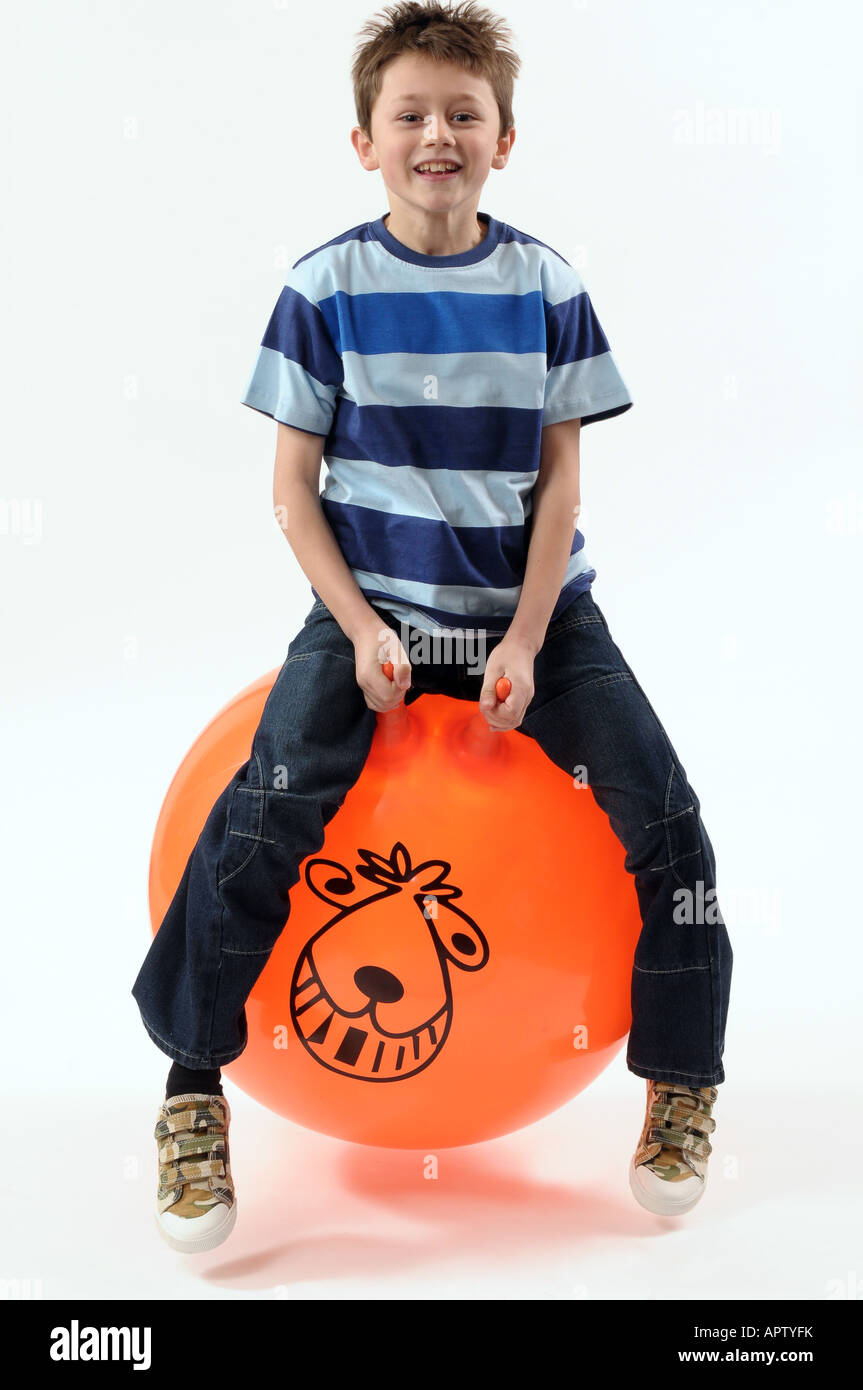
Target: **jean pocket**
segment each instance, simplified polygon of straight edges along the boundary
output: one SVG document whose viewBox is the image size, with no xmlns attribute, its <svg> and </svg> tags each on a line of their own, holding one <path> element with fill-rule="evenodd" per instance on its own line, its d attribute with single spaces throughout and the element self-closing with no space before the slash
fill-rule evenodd
<svg viewBox="0 0 863 1390">
<path fill-rule="evenodd" d="M 666 864 L 679 886 L 689 894 L 697 894 L 699 881 L 703 880 L 703 868 L 699 808 L 695 797 L 682 768 L 676 759 L 672 762 L 666 787 L 666 800 L 665 815 L 646 824 L 645 828 L 657 830 L 665 836 Z"/>
<path fill-rule="evenodd" d="M 238 782 L 232 793 L 227 814 L 225 840 L 219 862 L 217 882 L 218 888 L 246 868 L 255 856 L 262 842 L 264 819 L 264 796 L 259 760 L 256 754 L 250 762 L 248 779 L 244 782 Z"/>
</svg>

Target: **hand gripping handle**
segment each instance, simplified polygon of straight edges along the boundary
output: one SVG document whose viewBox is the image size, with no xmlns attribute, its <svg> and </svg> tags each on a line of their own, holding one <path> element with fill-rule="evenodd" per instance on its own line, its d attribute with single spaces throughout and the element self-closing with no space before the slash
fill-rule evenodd
<svg viewBox="0 0 863 1390">
<path fill-rule="evenodd" d="M 459 745 L 464 753 L 486 757 L 501 750 L 501 744 L 494 736 L 498 731 L 491 728 L 483 714 L 478 709 L 459 734 Z M 389 746 L 395 747 L 408 735 L 409 715 L 403 699 L 394 710 L 378 713 L 377 721 L 383 737 Z M 495 684 L 495 693 L 499 702 L 503 702 L 509 695 L 512 687 L 509 677 L 500 676 Z M 387 661 L 382 664 L 382 672 L 392 681 L 394 677 L 393 662 Z"/>
<path fill-rule="evenodd" d="M 495 685 L 495 692 L 499 702 L 505 701 L 511 691 L 511 681 L 505 676 L 501 676 L 497 681 Z M 389 660 L 382 664 L 382 671 L 391 682 L 394 678 L 394 670 L 393 663 Z"/>
</svg>

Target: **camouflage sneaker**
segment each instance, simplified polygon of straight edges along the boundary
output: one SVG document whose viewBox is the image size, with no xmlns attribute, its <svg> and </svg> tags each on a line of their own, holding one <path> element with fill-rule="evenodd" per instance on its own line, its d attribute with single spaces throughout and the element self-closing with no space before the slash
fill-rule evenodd
<svg viewBox="0 0 863 1390">
<path fill-rule="evenodd" d="M 707 1136 L 716 1129 L 712 1110 L 717 1098 L 717 1088 L 712 1086 L 692 1087 L 647 1079 L 647 1103 L 643 1129 L 629 1169 L 629 1183 L 636 1200 L 648 1210 L 661 1215 L 681 1214 L 691 1209 L 700 1199 L 706 1186 L 707 1164 L 712 1147 Z"/>
<path fill-rule="evenodd" d="M 229 1138 L 230 1106 L 222 1094 L 184 1093 L 167 1098 L 160 1107 L 154 1133 L 158 1146 L 158 1177 L 156 1220 L 161 1235 L 173 1249 L 189 1253 L 205 1252 L 222 1243 L 230 1233 L 236 1220 L 236 1204 L 230 1166 Z"/>
</svg>

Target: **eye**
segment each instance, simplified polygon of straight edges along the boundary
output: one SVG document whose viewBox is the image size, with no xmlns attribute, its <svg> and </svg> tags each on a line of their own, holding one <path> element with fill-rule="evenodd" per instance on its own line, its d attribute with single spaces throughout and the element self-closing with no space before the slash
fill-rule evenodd
<svg viewBox="0 0 863 1390">
<path fill-rule="evenodd" d="M 400 122 L 404 122 L 413 123 L 418 120 L 422 119 L 415 113 L 406 113 L 396 119 Z M 453 119 L 458 119 L 458 117 L 466 117 L 467 121 L 473 121 L 477 119 L 472 113 L 462 112 L 457 114 Z M 462 121 L 458 123 L 466 123 Z"/>
</svg>

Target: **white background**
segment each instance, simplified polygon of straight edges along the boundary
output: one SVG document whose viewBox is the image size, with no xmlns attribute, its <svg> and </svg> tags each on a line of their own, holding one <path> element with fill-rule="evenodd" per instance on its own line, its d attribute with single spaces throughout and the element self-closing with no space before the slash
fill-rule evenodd
<svg viewBox="0 0 863 1390">
<path fill-rule="evenodd" d="M 353 38 L 374 6 L 337 0 L 320 7 L 233 0 L 21 4 L 4 16 L 3 126 L 10 210 L 4 231 L 3 614 L 4 1106 L 28 1144 L 3 1143 L 4 1182 L 12 1224 L 0 1277 L 36 1281 L 44 1297 L 459 1297 L 848 1297 L 863 1276 L 850 1208 L 859 1198 L 859 615 L 863 509 L 859 469 L 860 180 L 857 7 L 840 4 L 509 0 L 503 8 L 524 63 L 515 99 L 517 137 L 507 170 L 490 174 L 479 207 L 546 242 L 580 267 L 635 406 L 582 432 L 582 527 L 597 576 L 593 592 L 686 767 L 716 852 L 719 893 L 736 959 L 709 1188 L 699 1207 L 675 1228 L 635 1206 L 624 1175 L 643 1117 L 644 1087 L 619 1058 L 589 1090 L 549 1119 L 504 1140 L 447 1153 L 445 1179 L 430 1198 L 416 1155 L 348 1146 L 290 1125 L 231 1087 L 233 1164 L 241 1217 L 229 1244 L 196 1260 L 171 1253 L 154 1231 L 155 1121 L 169 1063 L 146 1037 L 129 989 L 150 941 L 146 880 L 153 829 L 172 774 L 206 722 L 245 685 L 278 666 L 313 600 L 271 512 L 275 425 L 239 403 L 286 264 L 388 206 L 380 175 L 364 173 L 349 143 Z"/>
</svg>

